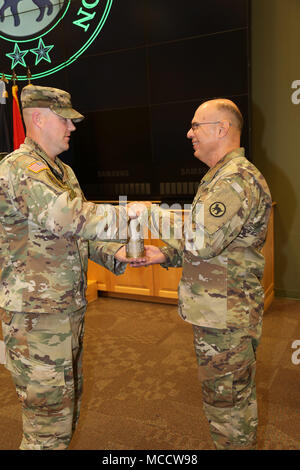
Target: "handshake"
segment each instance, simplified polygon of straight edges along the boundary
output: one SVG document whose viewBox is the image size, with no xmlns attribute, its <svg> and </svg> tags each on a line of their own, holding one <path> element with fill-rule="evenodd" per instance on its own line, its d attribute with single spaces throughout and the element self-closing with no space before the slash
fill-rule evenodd
<svg viewBox="0 0 300 470">
<path fill-rule="evenodd" d="M 148 266 L 154 264 L 158 264 L 166 262 L 166 258 L 165 256 L 158 247 L 151 245 L 144 245 L 144 255 L 140 257 L 129 258 L 126 253 L 126 245 L 123 245 L 115 254 L 115 258 L 117 261 L 129 263 L 131 267 L 139 267 Z M 151 208 L 151 202 L 147 201 L 141 202 L 134 202 L 127 204 L 126 209 L 128 217 L 132 220 L 136 219 L 145 211 Z"/>
</svg>

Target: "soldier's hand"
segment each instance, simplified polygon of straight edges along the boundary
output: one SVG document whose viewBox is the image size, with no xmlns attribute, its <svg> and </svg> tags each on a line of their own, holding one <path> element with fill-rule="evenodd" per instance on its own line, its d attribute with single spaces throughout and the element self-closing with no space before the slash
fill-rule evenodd
<svg viewBox="0 0 300 470">
<path fill-rule="evenodd" d="M 165 263 L 167 260 L 166 256 L 164 255 L 158 247 L 151 245 L 145 245 L 145 250 L 146 260 L 145 266 L 148 266 L 154 264 L 158 264 Z"/>
<path fill-rule="evenodd" d="M 151 245 L 145 245 L 145 256 L 138 258 L 126 258 L 126 246 L 122 246 L 116 253 L 114 256 L 118 261 L 129 263 L 131 267 L 144 267 L 149 266 L 154 264 L 158 264 L 165 263 L 167 260 L 166 256 L 164 255 L 158 247 Z"/>
<path fill-rule="evenodd" d="M 149 208 L 150 208 L 152 203 L 149 201 L 142 201 L 138 202 L 134 202 L 127 204 L 127 213 L 129 218 L 132 219 L 136 218 L 143 212 Z"/>
<path fill-rule="evenodd" d="M 137 258 L 127 258 L 126 255 L 126 246 L 122 246 L 115 254 L 114 256 L 118 261 L 123 262 L 130 263 L 130 265 L 134 267 L 138 267 L 145 266 L 147 261 L 146 256 Z"/>
</svg>

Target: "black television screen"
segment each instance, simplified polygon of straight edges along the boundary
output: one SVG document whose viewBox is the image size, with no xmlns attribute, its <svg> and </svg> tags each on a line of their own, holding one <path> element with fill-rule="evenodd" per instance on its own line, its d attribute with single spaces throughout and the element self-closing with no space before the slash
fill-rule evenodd
<svg viewBox="0 0 300 470">
<path fill-rule="evenodd" d="M 74 138 L 74 165 L 86 197 L 93 200 L 114 200 L 124 194 L 130 199 L 148 199 L 166 201 L 191 201 L 201 179 L 207 170 L 207 166 L 195 159 L 191 145 L 186 136 L 193 114 L 201 102 L 217 97 L 231 98 L 240 108 L 245 118 L 245 125 L 242 143 L 246 148 L 248 158 L 251 158 L 249 144 L 250 123 L 249 118 L 249 20 L 247 0 L 212 0 L 208 2 L 190 0 L 188 6 L 179 0 L 130 0 L 126 2 L 114 2 L 110 18 L 105 27 L 101 37 L 73 67 L 73 76 L 77 77 L 69 84 L 76 103 L 87 119 L 78 126 Z M 90 71 L 90 86 L 83 86 L 87 81 L 87 71 Z"/>
<path fill-rule="evenodd" d="M 96 200 L 114 200 L 124 194 L 130 199 L 139 199 L 191 201 L 200 180 L 207 170 L 206 166 L 194 158 L 192 147 L 186 136 L 194 111 L 203 101 L 217 97 L 225 97 L 233 100 L 240 108 L 246 121 L 242 141 L 251 160 L 250 137 L 249 85 L 250 67 L 249 40 L 249 0 L 188 0 L 108 0 L 104 1 L 62 0 L 50 0 L 47 8 L 38 8 L 44 3 L 25 0 L 18 4 L 18 15 L 13 15 L 5 2 L 5 19 L 0 22 L 1 72 L 6 72 L 12 60 L 14 42 L 5 29 L 13 27 L 14 22 L 20 22 L 14 29 L 16 33 L 23 27 L 28 29 L 26 38 L 19 42 L 19 47 L 26 55 L 26 64 L 36 68 L 57 67 L 57 72 L 33 80 L 34 84 L 60 88 L 70 91 L 74 106 L 86 116 L 73 135 L 70 151 L 61 157 L 74 168 L 87 199 Z M 70 56 L 73 46 L 80 43 L 83 35 L 89 36 L 90 21 L 83 21 L 104 10 L 106 4 L 110 9 L 99 35 L 73 62 L 64 68 L 58 66 Z M 77 12 L 81 26 L 66 28 L 58 15 L 51 23 L 50 2 L 59 14 Z M 42 14 L 48 34 L 37 33 L 34 49 L 30 49 L 30 27 L 38 28 Z M 42 39 L 47 56 L 39 56 L 37 45 Z M 26 73 L 21 60 L 16 66 L 16 74 Z M 19 92 L 26 83 L 19 83 Z M 46 61 L 51 58 L 51 65 Z"/>
</svg>

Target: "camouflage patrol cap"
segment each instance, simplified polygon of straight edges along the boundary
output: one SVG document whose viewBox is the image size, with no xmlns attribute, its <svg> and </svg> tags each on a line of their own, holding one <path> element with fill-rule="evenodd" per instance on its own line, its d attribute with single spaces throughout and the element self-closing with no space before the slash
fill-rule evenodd
<svg viewBox="0 0 300 470">
<path fill-rule="evenodd" d="M 58 115 L 64 118 L 70 119 L 76 123 L 84 119 L 84 116 L 72 108 L 71 97 L 68 92 L 55 88 L 31 85 L 27 85 L 22 89 L 21 96 L 21 100 L 22 108 L 48 108 Z"/>
</svg>

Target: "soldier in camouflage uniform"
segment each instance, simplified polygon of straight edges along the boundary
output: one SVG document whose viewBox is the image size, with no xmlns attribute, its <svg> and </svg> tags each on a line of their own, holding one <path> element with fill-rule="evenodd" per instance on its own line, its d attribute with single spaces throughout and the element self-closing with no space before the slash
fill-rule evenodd
<svg viewBox="0 0 300 470">
<path fill-rule="evenodd" d="M 70 94 L 58 89 L 29 85 L 22 90 L 21 99 L 27 132 L 26 142 L 0 162 L 0 264 L 2 268 L 0 286 L 0 307 L 4 340 L 6 345 L 6 367 L 11 372 L 22 407 L 23 417 L 23 437 L 20 450 L 67 449 L 78 419 L 82 390 L 82 345 L 84 330 L 84 316 L 87 302 L 85 296 L 88 257 L 116 274 L 123 274 L 126 264 L 114 259 L 121 245 L 117 242 L 120 232 L 127 224 L 126 208 L 107 205 L 97 205 L 85 201 L 77 180 L 71 168 L 62 162 L 56 155 L 69 148 L 70 133 L 75 129 L 73 122 L 81 121 L 84 117 L 72 108 Z M 116 242 L 99 242 L 115 238 Z"/>
<path fill-rule="evenodd" d="M 165 267 L 172 266 L 184 268 L 179 286 L 179 311 L 182 318 L 193 325 L 195 349 L 199 368 L 205 414 L 209 423 L 211 435 L 217 449 L 252 449 L 256 448 L 257 412 L 255 381 L 256 350 L 261 336 L 264 296 L 261 284 L 264 267 L 264 259 L 261 252 L 266 236 L 271 204 L 271 197 L 266 181 L 258 170 L 244 157 L 244 149 L 239 147 L 243 119 L 236 105 L 230 101 L 219 99 L 204 103 L 197 109 L 187 136 L 192 140 L 196 157 L 208 165 L 210 169 L 201 181 L 191 209 L 191 218 L 184 238 L 179 236 L 182 218 L 152 205 L 151 211 L 142 211 L 140 221 L 161 237 L 168 245 L 159 249 L 153 246 L 146 247 L 149 264 L 160 263 Z M 164 235 L 164 230 L 171 221 L 171 238 Z"/>
</svg>

